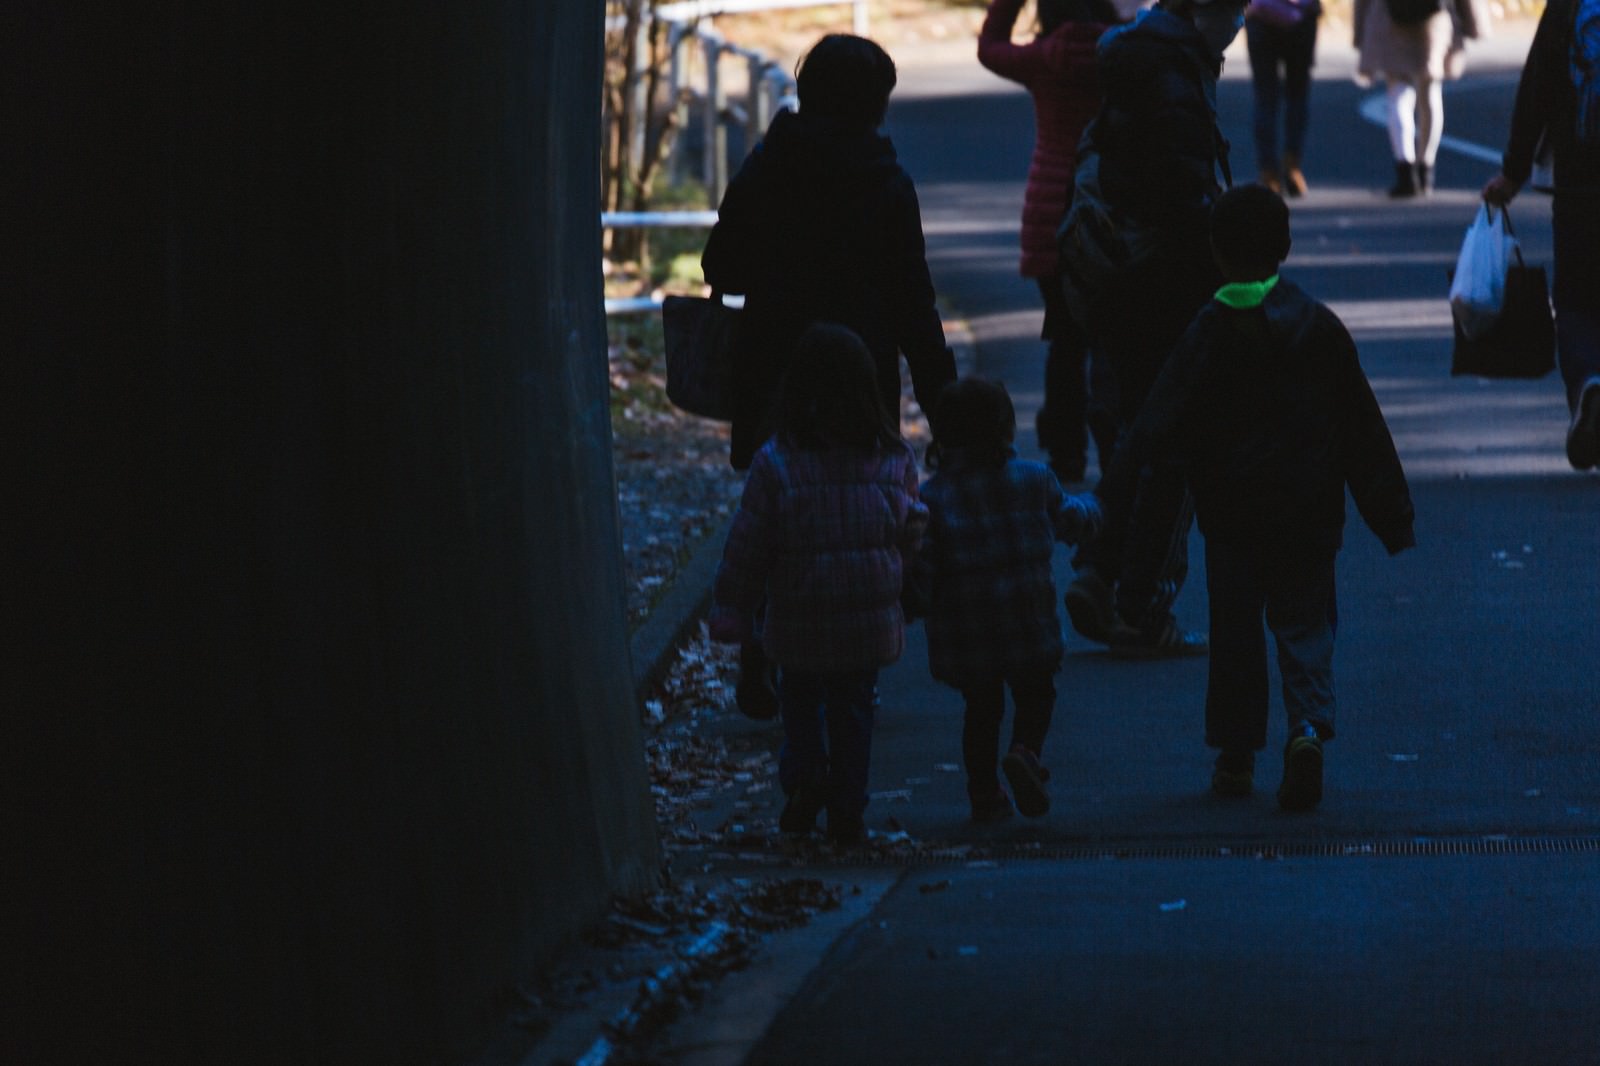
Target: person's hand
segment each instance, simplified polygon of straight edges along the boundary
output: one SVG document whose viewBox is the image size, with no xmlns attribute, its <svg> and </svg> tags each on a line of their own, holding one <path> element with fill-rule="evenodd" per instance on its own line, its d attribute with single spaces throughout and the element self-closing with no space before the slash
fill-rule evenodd
<svg viewBox="0 0 1600 1066">
<path fill-rule="evenodd" d="M 1518 193 L 1522 183 L 1508 178 L 1502 173 L 1498 173 L 1484 185 L 1481 195 L 1483 200 L 1494 206 L 1503 207 L 1509 203 Z"/>
</svg>

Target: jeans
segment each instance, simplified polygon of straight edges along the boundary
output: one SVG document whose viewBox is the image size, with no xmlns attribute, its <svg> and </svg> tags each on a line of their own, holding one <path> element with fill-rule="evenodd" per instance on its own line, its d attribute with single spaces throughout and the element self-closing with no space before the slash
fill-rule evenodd
<svg viewBox="0 0 1600 1066">
<path fill-rule="evenodd" d="M 1318 18 L 1309 15 L 1292 27 L 1271 26 L 1253 18 L 1246 21 L 1246 33 L 1254 96 L 1253 129 L 1258 168 L 1264 171 L 1277 171 L 1279 163 L 1277 123 L 1280 101 L 1284 111 L 1284 152 L 1297 157 L 1303 150 L 1309 110 L 1310 73 L 1314 58 Z"/>
<path fill-rule="evenodd" d="M 872 730 L 877 702 L 877 669 L 825 672 L 784 669 L 780 673 L 779 689 L 780 711 L 786 738 L 779 754 L 779 783 L 786 794 L 792 794 L 803 782 L 824 782 L 829 813 L 859 816 L 866 808 Z"/>
<path fill-rule="evenodd" d="M 1268 664 L 1262 617 L 1276 640 L 1284 703 L 1291 732 L 1309 722 L 1325 740 L 1334 736 L 1335 701 L 1332 668 L 1337 617 L 1333 553 L 1207 541 L 1206 562 L 1210 603 L 1210 659 L 1205 711 L 1207 746 L 1225 750 L 1261 750 L 1266 744 L 1268 717 Z"/>
<path fill-rule="evenodd" d="M 1553 208 L 1554 273 L 1553 296 L 1556 318 L 1558 361 L 1567 393 L 1569 410 L 1575 410 L 1579 392 L 1589 378 L 1600 375 L 1600 264 L 1596 263 L 1595 249 L 1600 247 L 1600 206 L 1579 201 L 1565 201 L 1558 191 Z"/>
<path fill-rule="evenodd" d="M 1053 680 L 1054 668 L 1042 667 L 965 683 L 961 689 L 965 703 L 962 744 L 969 798 L 975 803 L 994 799 L 1000 788 L 997 773 L 1001 728 L 1005 710 L 1005 690 L 1009 683 L 1016 709 L 1013 721 L 1012 741 L 1039 756 L 1052 718 L 1056 693 Z"/>
</svg>

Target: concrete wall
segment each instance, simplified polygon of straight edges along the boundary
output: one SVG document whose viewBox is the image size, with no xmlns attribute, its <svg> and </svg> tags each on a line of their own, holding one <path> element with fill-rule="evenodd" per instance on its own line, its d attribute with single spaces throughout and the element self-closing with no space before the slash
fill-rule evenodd
<svg viewBox="0 0 1600 1066">
<path fill-rule="evenodd" d="M 627 659 L 600 309 L 597 171 L 601 4 L 591 0 L 147 3 L 120 6 L 20 2 L 0 12 L 0 185 L 0 428 L 5 500 L 0 745 L 5 889 L 0 1061 L 427 1063 L 468 1056 L 503 1015 L 505 991 L 617 890 L 651 879 L 657 851 Z"/>
</svg>

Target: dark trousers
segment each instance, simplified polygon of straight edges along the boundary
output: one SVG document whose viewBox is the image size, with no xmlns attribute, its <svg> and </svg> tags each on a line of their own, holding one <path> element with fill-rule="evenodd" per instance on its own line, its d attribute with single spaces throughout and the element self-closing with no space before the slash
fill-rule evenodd
<svg viewBox="0 0 1600 1066">
<path fill-rule="evenodd" d="M 962 742 L 969 796 L 974 802 L 992 799 L 1000 788 L 997 772 L 1006 689 L 1009 685 L 1015 707 L 1011 743 L 1021 745 L 1036 755 L 1040 755 L 1053 713 L 1055 698 L 1054 669 L 1040 666 L 969 682 L 960 687 L 965 703 Z"/>
<path fill-rule="evenodd" d="M 1266 744 L 1268 720 L 1268 660 L 1262 620 L 1275 638 L 1285 707 L 1291 732 L 1309 722 L 1325 740 L 1334 736 L 1335 701 L 1332 668 L 1337 616 L 1333 552 L 1220 543 L 1207 539 L 1206 561 L 1211 623 L 1209 676 L 1206 699 L 1206 744 L 1222 750 L 1261 750 Z"/>
<path fill-rule="evenodd" d="M 858 816 L 865 810 L 873 724 L 876 706 L 877 669 L 822 673 L 784 668 L 780 672 L 779 691 L 780 711 L 786 738 L 779 755 L 779 784 L 787 795 L 806 782 L 824 782 L 829 812 Z"/>
<path fill-rule="evenodd" d="M 1102 470 L 1108 462 L 1116 437 L 1116 420 L 1107 392 L 1111 384 L 1108 374 L 1095 372 L 1103 368 L 1093 359 L 1082 330 L 1073 322 L 1062 291 L 1060 276 L 1053 275 L 1036 279 L 1045 307 L 1042 337 L 1048 345 L 1044 374 L 1044 399 L 1036 423 L 1040 447 L 1049 455 L 1051 464 L 1058 474 L 1080 476 L 1087 465 L 1089 437 L 1093 437 Z"/>
<path fill-rule="evenodd" d="M 1308 16 L 1292 27 L 1271 26 L 1256 19 L 1246 20 L 1246 31 L 1254 97 L 1253 130 L 1258 167 L 1263 171 L 1279 169 L 1277 116 L 1281 104 L 1284 112 L 1283 145 L 1284 152 L 1297 156 L 1302 153 L 1308 121 L 1311 74 L 1317 34 L 1317 18 Z"/>
<path fill-rule="evenodd" d="M 1559 367 L 1566 387 L 1569 410 L 1575 410 L 1582 387 L 1591 377 L 1600 376 L 1600 266 L 1594 251 L 1600 245 L 1600 205 L 1578 199 L 1566 200 L 1558 193 L 1554 203 L 1552 219 L 1554 273 L 1553 300 L 1555 310 Z"/>
<path fill-rule="evenodd" d="M 1165 462 L 1143 470 L 1133 506 L 1120 514 L 1109 515 L 1101 536 L 1080 550 L 1074 560 L 1075 569 L 1092 569 L 1115 586 L 1115 606 L 1123 621 L 1142 632 L 1156 634 L 1173 621 L 1172 608 L 1187 576 L 1187 542 L 1194 509 L 1181 470 Z M 1097 357 L 1107 359 L 1116 377 L 1117 420 L 1124 430 L 1132 425 L 1171 350 L 1185 332 L 1195 313 L 1210 299 L 1216 278 L 1214 265 L 1201 265 L 1196 258 L 1172 255 L 1107 291 L 1101 321 L 1093 334 Z M 1205 238 L 1191 235 L 1184 244 L 1193 245 Z M 1150 293 L 1164 293 L 1161 300 L 1151 300 Z"/>
</svg>

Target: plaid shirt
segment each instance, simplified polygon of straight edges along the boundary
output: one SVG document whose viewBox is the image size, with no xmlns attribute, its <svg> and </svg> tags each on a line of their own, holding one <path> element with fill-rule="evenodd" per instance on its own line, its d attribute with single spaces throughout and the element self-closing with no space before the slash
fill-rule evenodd
<svg viewBox="0 0 1600 1066">
<path fill-rule="evenodd" d="M 1002 466 L 964 462 L 959 455 L 950 454 L 943 469 L 921 488 L 931 516 L 924 546 L 915 563 L 919 581 L 930 593 L 930 610 L 926 621 L 930 671 L 936 679 L 958 686 L 968 681 L 1003 675 L 1018 667 L 1058 669 L 1064 645 L 1051 564 L 1055 541 L 1071 543 L 1098 524 L 1099 509 L 1091 496 L 1065 496 L 1054 474 L 1044 465 L 1011 457 Z"/>
<path fill-rule="evenodd" d="M 758 627 L 768 656 L 782 667 L 825 672 L 882 666 L 898 658 L 903 648 L 904 619 L 900 604 L 904 558 L 914 552 L 928 515 L 918 498 L 916 459 L 906 445 L 877 450 L 799 450 L 774 440 L 764 445 L 754 458 L 716 580 L 712 632 L 721 639 L 749 639 Z"/>
</svg>

